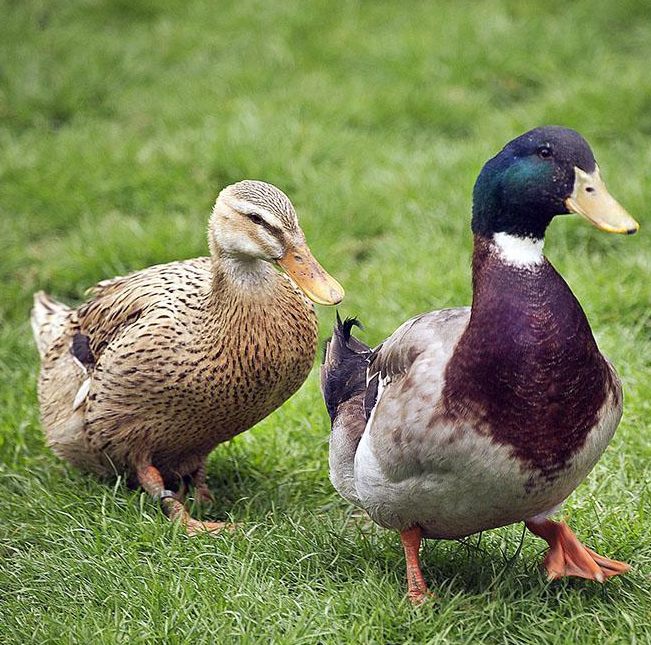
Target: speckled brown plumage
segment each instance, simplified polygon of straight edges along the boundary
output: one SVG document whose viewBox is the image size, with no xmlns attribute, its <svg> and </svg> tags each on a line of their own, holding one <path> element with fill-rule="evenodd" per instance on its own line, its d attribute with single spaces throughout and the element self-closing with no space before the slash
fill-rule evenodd
<svg viewBox="0 0 651 645">
<path fill-rule="evenodd" d="M 279 189 L 262 182 L 243 181 L 224 190 L 217 200 L 208 230 L 212 256 L 154 266 L 127 276 L 103 282 L 94 287 L 90 301 L 73 310 L 41 293 L 36 295 L 32 323 L 42 359 L 39 389 L 43 427 L 53 451 L 74 465 L 101 474 L 128 471 L 153 495 L 165 499 L 168 515 L 191 521 L 166 488 L 189 476 L 205 494 L 204 465 L 207 454 L 217 445 L 246 430 L 277 408 L 301 386 L 312 367 L 317 347 L 317 319 L 312 305 L 301 289 L 325 304 L 341 298 L 343 291 L 310 254 L 290 201 Z M 273 262 L 282 264 L 285 257 L 293 278 L 271 267 Z"/>
<path fill-rule="evenodd" d="M 60 370 L 56 367 L 75 333 L 87 334 L 96 359 L 85 412 L 85 432 L 89 449 L 97 458 L 95 470 L 99 472 L 131 468 L 151 460 L 168 479 L 193 473 L 216 445 L 251 427 L 283 403 L 305 380 L 313 362 L 317 341 L 317 322 L 312 306 L 287 277 L 270 268 L 268 278 L 272 288 L 264 292 L 268 300 L 243 298 L 208 257 L 156 266 L 96 288 L 92 299 L 77 310 L 69 310 L 69 330 L 45 355 L 40 379 L 43 425 L 46 429 L 58 415 L 53 395 L 60 386 Z"/>
</svg>

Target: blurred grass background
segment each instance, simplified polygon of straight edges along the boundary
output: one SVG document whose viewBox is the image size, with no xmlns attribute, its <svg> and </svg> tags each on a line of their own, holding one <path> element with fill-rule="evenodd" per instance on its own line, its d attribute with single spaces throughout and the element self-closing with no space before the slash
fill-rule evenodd
<svg viewBox="0 0 651 645">
<path fill-rule="evenodd" d="M 646 643 L 651 642 L 649 379 L 651 348 L 648 212 L 651 157 L 651 8 L 645 0 L 520 2 L 503 0 L 390 3 L 365 1 L 213 2 L 159 0 L 0 0 L 0 642 L 95 643 Z M 219 502 L 203 516 L 232 518 L 244 527 L 234 535 L 189 540 L 174 531 L 146 496 L 81 475 L 53 457 L 43 444 L 36 400 L 37 358 L 27 321 L 33 291 L 41 288 L 68 302 L 80 302 L 85 289 L 99 280 L 156 263 L 206 254 L 205 228 L 212 203 L 222 186 L 248 176 L 276 183 L 293 199 L 313 252 L 348 290 L 341 312 L 361 316 L 366 342 L 377 343 L 411 314 L 470 301 L 471 188 L 482 163 L 517 134 L 542 123 L 575 127 L 590 141 L 612 193 L 641 221 L 642 231 L 632 239 L 602 234 L 576 218 L 558 218 L 548 231 L 547 254 L 580 298 L 602 347 L 620 370 L 626 393 L 626 413 L 612 446 L 564 511 L 579 536 L 599 552 L 631 562 L 635 571 L 602 587 L 573 581 L 547 584 L 537 570 L 545 545 L 514 526 L 458 542 L 427 542 L 423 567 L 441 600 L 415 611 L 404 600 L 404 563 L 397 535 L 357 520 L 327 482 L 328 419 L 319 396 L 317 370 L 292 400 L 252 431 L 217 449 L 210 460 L 209 483 Z M 323 338 L 328 334 L 335 312 L 319 308 Z"/>
</svg>

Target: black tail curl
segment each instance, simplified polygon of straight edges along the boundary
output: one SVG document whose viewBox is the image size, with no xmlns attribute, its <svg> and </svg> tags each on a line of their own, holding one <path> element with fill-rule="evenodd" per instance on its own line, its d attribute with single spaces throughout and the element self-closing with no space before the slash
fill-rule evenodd
<svg viewBox="0 0 651 645">
<path fill-rule="evenodd" d="M 354 396 L 364 393 L 366 386 L 366 372 L 371 351 L 369 347 L 351 335 L 353 327 L 363 328 L 357 317 L 347 317 L 343 323 L 337 311 L 337 318 L 332 337 L 325 344 L 323 362 L 321 369 L 321 389 L 331 421 L 335 418 L 339 407 Z"/>
</svg>

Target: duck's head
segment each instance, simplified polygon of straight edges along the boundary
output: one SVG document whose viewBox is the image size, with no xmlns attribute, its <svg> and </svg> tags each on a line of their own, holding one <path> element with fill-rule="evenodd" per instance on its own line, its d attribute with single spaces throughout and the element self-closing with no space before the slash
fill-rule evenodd
<svg viewBox="0 0 651 645">
<path fill-rule="evenodd" d="M 473 212 L 472 229 L 475 234 L 489 238 L 499 233 L 542 241 L 546 229 L 554 216 L 569 213 L 577 213 L 602 230 L 615 233 L 632 234 L 638 230 L 638 224 L 607 191 L 591 149 L 583 137 L 573 130 L 557 126 L 548 126 L 533 129 L 511 141 L 494 157 L 485 164 L 475 184 L 473 195 Z"/>
<path fill-rule="evenodd" d="M 344 289 L 324 270 L 311 253 L 299 224 L 295 210 L 289 198 L 275 186 L 261 181 L 245 180 L 226 187 L 219 193 L 210 219 L 208 236 L 211 250 L 214 257 L 228 258 L 244 264 L 265 261 L 278 264 L 310 299 L 319 304 L 332 305 L 339 303 L 344 295 Z"/>
</svg>

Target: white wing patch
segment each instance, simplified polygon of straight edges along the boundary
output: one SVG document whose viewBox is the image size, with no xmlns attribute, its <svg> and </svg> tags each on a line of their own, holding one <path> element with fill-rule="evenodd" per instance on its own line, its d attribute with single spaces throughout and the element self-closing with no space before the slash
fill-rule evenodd
<svg viewBox="0 0 651 645">
<path fill-rule="evenodd" d="M 377 393 L 374 405 L 370 411 L 366 426 L 365 425 L 364 435 L 369 428 L 370 428 L 374 418 L 375 412 L 378 406 L 381 397 L 387 385 L 391 382 L 391 378 L 388 376 L 383 379 L 380 373 L 378 380 L 378 386 Z"/>
<path fill-rule="evenodd" d="M 82 384 L 77 392 L 73 404 L 72 410 L 75 411 L 84 403 L 88 395 L 90 387 L 91 381 L 89 376 Z"/>
<path fill-rule="evenodd" d="M 72 354 L 72 357 L 75 364 L 82 370 L 83 374 L 88 374 L 88 371 L 86 367 L 77 357 Z"/>
</svg>

